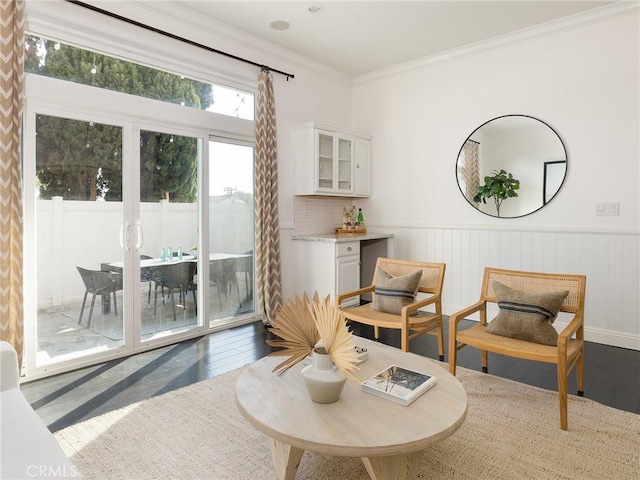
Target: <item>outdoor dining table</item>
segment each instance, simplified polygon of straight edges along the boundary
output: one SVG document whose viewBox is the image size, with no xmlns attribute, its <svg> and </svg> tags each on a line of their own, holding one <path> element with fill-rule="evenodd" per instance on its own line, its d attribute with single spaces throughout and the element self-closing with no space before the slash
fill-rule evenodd
<svg viewBox="0 0 640 480">
<path fill-rule="evenodd" d="M 140 260 L 140 268 L 142 276 L 146 278 L 155 278 L 162 274 L 162 269 L 175 264 L 183 262 L 197 262 L 197 257 L 189 254 L 184 254 L 181 259 L 175 256 L 169 259 L 163 260 L 160 258 L 144 258 Z M 229 259 L 244 259 L 251 258 L 253 253 L 241 254 L 218 252 L 213 252 L 209 254 L 209 262 L 223 262 Z M 122 274 L 124 261 L 116 261 L 114 262 L 107 262 L 101 263 L 101 271 L 109 271 Z M 103 312 L 107 314 L 110 310 L 110 302 L 103 299 Z M 247 281 L 247 291 L 249 291 L 249 281 Z"/>
</svg>

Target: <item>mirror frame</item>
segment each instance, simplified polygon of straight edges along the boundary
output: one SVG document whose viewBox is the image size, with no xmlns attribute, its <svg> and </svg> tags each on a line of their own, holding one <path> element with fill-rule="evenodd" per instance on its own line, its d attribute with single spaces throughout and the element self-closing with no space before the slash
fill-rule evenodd
<svg viewBox="0 0 640 480">
<path fill-rule="evenodd" d="M 566 181 L 568 169 L 568 156 L 566 147 L 560 136 L 555 129 L 545 122 L 533 116 L 520 114 L 510 114 L 496 117 L 485 122 L 472 131 L 470 135 L 465 139 L 460 148 L 456 160 L 456 180 L 459 190 L 463 197 L 476 211 L 494 218 L 502 218 L 506 219 L 515 218 L 520 218 L 529 215 L 538 211 L 555 198 Z M 461 184 L 459 162 L 464 148 L 468 141 L 478 142 L 472 138 L 479 130 L 492 122 L 509 118 L 510 117 L 515 117 L 533 120 L 548 128 L 555 136 L 560 143 L 564 156 L 564 160 L 555 155 L 555 159 L 550 158 L 549 160 L 539 162 L 543 165 L 542 180 L 541 178 L 542 202 L 538 207 L 528 212 L 513 216 L 500 216 L 484 211 L 479 208 L 477 204 L 469 199 L 463 190 Z M 549 165 L 565 164 L 564 173 L 562 179 L 551 197 L 547 200 L 547 184 L 550 177 L 549 170 Z"/>
</svg>

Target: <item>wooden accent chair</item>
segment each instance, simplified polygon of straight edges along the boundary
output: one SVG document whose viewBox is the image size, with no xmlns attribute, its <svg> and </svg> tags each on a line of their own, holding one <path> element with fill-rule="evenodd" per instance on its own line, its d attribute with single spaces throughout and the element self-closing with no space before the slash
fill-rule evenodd
<svg viewBox="0 0 640 480">
<path fill-rule="evenodd" d="M 577 380 L 577 394 L 583 396 L 584 344 L 584 307 L 586 279 L 585 275 L 554 274 L 507 270 L 485 267 L 480 299 L 477 303 L 450 316 L 449 323 L 449 371 L 455 376 L 457 351 L 467 344 L 481 350 L 482 369 L 486 374 L 488 363 L 488 352 L 530 360 L 556 364 L 557 369 L 560 416 L 560 425 L 563 430 L 567 430 L 567 384 L 569 372 L 575 365 Z M 487 320 L 487 302 L 498 303 L 493 284 L 494 280 L 514 290 L 534 294 L 567 290 L 569 293 L 564 300 L 559 311 L 574 314 L 568 325 L 558 334 L 557 345 L 546 345 L 530 341 L 502 336 L 486 332 Z M 478 311 L 481 318 L 477 325 L 462 330 L 458 329 L 458 322 Z"/>
<path fill-rule="evenodd" d="M 376 294 L 375 275 L 371 285 L 354 291 L 338 295 L 337 304 L 344 313 L 346 319 L 352 321 L 373 326 L 375 339 L 379 340 L 379 328 L 401 329 L 401 347 L 403 351 L 409 351 L 409 340 L 426 333 L 437 336 L 440 361 L 444 361 L 444 344 L 442 324 L 442 312 L 441 295 L 444 279 L 446 265 L 442 263 L 430 263 L 395 259 L 379 257 L 376 263 L 376 272 L 378 267 L 394 277 L 402 276 L 422 270 L 422 274 L 418 287 L 418 292 L 414 302 L 403 307 L 400 314 L 388 313 L 372 309 L 372 303 L 350 308 L 342 308 L 342 303 L 345 299 L 367 293 L 371 293 L 374 299 Z M 435 306 L 435 313 L 418 311 L 422 308 L 432 304 Z"/>
</svg>

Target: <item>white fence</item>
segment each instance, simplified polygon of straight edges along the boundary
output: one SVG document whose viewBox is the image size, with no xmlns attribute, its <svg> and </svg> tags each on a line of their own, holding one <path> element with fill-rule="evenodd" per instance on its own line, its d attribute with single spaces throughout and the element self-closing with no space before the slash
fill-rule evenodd
<svg viewBox="0 0 640 480">
<path fill-rule="evenodd" d="M 111 202 L 69 201 L 56 196 L 51 200 L 37 200 L 36 205 L 36 233 L 37 295 L 38 309 L 62 306 L 81 299 L 85 289 L 75 266 L 98 270 L 103 262 L 122 261 L 124 252 L 121 244 L 123 224 L 123 202 Z M 181 245 L 185 253 L 189 253 L 191 247 L 198 244 L 198 204 L 173 203 L 163 200 L 157 203 L 140 203 L 140 214 L 143 244 L 138 253 L 158 257 L 163 246 L 170 246 L 175 250 Z M 209 203 L 209 252 L 242 253 L 254 250 L 253 204 L 240 202 L 234 203 L 220 203 L 214 196 Z M 206 249 L 200 247 L 199 251 L 204 253 Z M 130 236 L 135 237 L 132 230 Z"/>
</svg>

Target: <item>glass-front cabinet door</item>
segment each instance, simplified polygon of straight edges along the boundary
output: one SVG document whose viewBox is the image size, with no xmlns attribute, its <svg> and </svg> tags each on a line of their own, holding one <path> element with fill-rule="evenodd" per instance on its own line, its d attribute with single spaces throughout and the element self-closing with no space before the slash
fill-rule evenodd
<svg viewBox="0 0 640 480">
<path fill-rule="evenodd" d="M 317 148 L 317 159 L 318 177 L 317 184 L 318 190 L 327 189 L 325 190 L 331 191 L 335 189 L 334 181 L 335 169 L 334 144 L 334 135 L 329 133 L 318 131 L 317 136 L 318 147 Z"/>
<path fill-rule="evenodd" d="M 337 148 L 337 190 L 340 192 L 344 192 L 353 193 L 353 167 L 352 142 L 350 138 L 344 138 L 340 136 L 336 136 Z"/>
<path fill-rule="evenodd" d="M 316 160 L 317 176 L 317 182 L 316 187 L 318 192 L 352 194 L 353 192 L 353 166 L 352 143 L 351 138 L 332 132 L 320 130 L 316 130 L 316 148 L 317 156 Z"/>
</svg>

